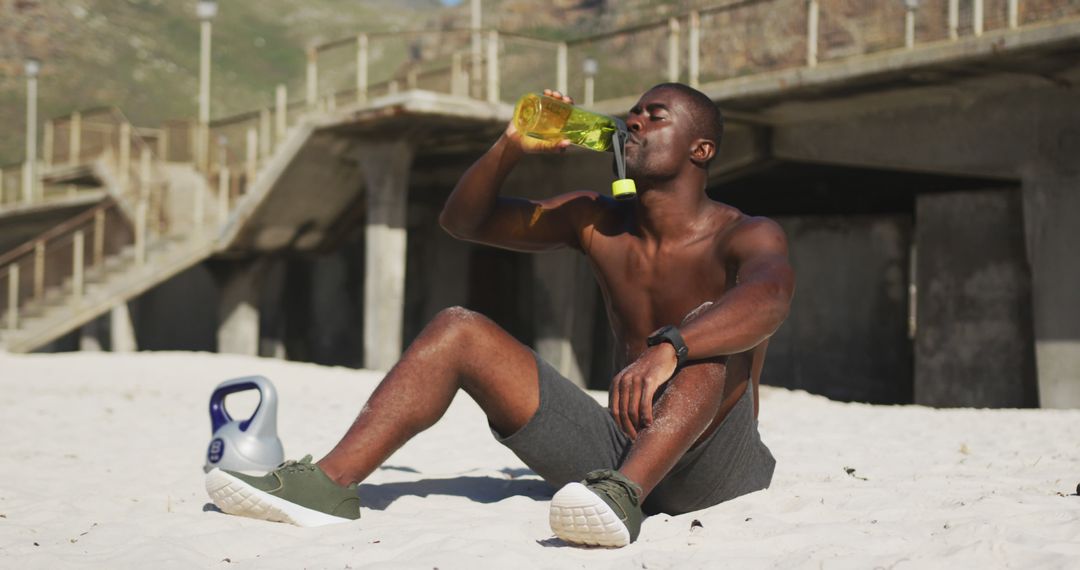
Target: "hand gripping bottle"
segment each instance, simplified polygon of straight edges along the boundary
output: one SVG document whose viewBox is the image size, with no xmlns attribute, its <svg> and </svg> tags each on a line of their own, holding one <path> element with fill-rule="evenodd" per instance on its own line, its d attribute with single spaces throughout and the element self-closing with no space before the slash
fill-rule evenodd
<svg viewBox="0 0 1080 570">
<path fill-rule="evenodd" d="M 624 146 L 628 136 L 626 125 L 620 119 L 586 111 L 549 96 L 532 93 L 527 93 L 516 104 L 513 120 L 516 129 L 523 135 L 542 140 L 555 141 L 566 139 L 578 146 L 596 151 L 613 151 L 615 156 L 618 179 L 611 185 L 614 198 L 621 200 L 635 198 L 636 188 L 633 180 L 626 177 Z"/>
</svg>

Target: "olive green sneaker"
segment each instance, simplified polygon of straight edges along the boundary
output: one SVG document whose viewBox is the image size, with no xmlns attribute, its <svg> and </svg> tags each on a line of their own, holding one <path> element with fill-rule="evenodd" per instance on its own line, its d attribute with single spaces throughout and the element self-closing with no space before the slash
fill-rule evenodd
<svg viewBox="0 0 1080 570">
<path fill-rule="evenodd" d="M 313 462 L 310 454 L 299 461 L 287 461 L 266 475 L 258 477 L 220 469 L 213 469 L 206 475 L 206 489 L 214 504 L 225 513 L 270 521 L 287 522 L 298 526 L 307 527 L 347 522 L 360 518 L 359 503 L 356 483 L 343 488 L 332 480 Z"/>
<path fill-rule="evenodd" d="M 640 506 L 641 488 L 621 473 L 611 470 L 599 470 L 588 473 L 585 480 L 579 483 L 568 483 L 552 497 L 549 520 L 552 531 L 561 539 L 569 543 L 594 546 L 623 547 L 637 539 L 644 515 Z"/>
</svg>

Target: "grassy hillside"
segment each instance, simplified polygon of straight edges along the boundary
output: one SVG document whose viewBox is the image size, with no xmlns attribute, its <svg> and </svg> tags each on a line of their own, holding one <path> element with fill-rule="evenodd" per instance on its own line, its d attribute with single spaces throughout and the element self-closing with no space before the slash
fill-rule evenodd
<svg viewBox="0 0 1080 570">
<path fill-rule="evenodd" d="M 22 160 L 25 101 L 24 56 L 33 55 L 44 61 L 39 90 L 39 118 L 61 115 L 80 108 L 109 104 L 118 106 L 139 125 L 155 125 L 166 119 L 196 115 L 199 25 L 194 15 L 196 0 L 9 0 L 0 2 L 0 124 L 8 128 L 0 139 L 0 166 Z M 288 83 L 295 99 L 303 83 L 304 47 L 313 41 L 323 41 L 374 30 L 467 27 L 469 0 L 450 7 L 437 0 L 220 0 L 219 16 L 214 20 L 212 100 L 213 115 L 217 117 L 271 103 L 274 85 Z M 708 0 L 484 0 L 484 24 L 551 37 L 574 37 L 659 17 L 695 5 L 716 4 Z"/>
</svg>

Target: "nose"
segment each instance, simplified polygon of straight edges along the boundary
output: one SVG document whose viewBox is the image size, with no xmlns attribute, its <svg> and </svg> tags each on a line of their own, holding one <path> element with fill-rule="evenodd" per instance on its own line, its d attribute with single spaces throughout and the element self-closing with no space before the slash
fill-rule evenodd
<svg viewBox="0 0 1080 570">
<path fill-rule="evenodd" d="M 642 128 L 642 120 L 640 116 L 635 114 L 630 114 L 625 121 L 627 126 L 628 131 L 635 133 L 640 131 Z"/>
</svg>

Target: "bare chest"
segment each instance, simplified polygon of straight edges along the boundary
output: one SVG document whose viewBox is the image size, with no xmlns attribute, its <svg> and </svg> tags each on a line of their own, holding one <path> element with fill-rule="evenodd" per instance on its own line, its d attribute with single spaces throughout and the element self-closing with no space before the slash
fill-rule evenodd
<svg viewBox="0 0 1080 570">
<path fill-rule="evenodd" d="M 624 235 L 607 238 L 595 246 L 590 257 L 616 334 L 627 342 L 635 344 L 657 328 L 669 324 L 678 325 L 686 315 L 703 303 L 717 300 L 734 282 L 734 272 L 723 259 L 720 243 L 713 239 L 705 239 L 686 244 L 656 246 L 631 235 Z"/>
</svg>

